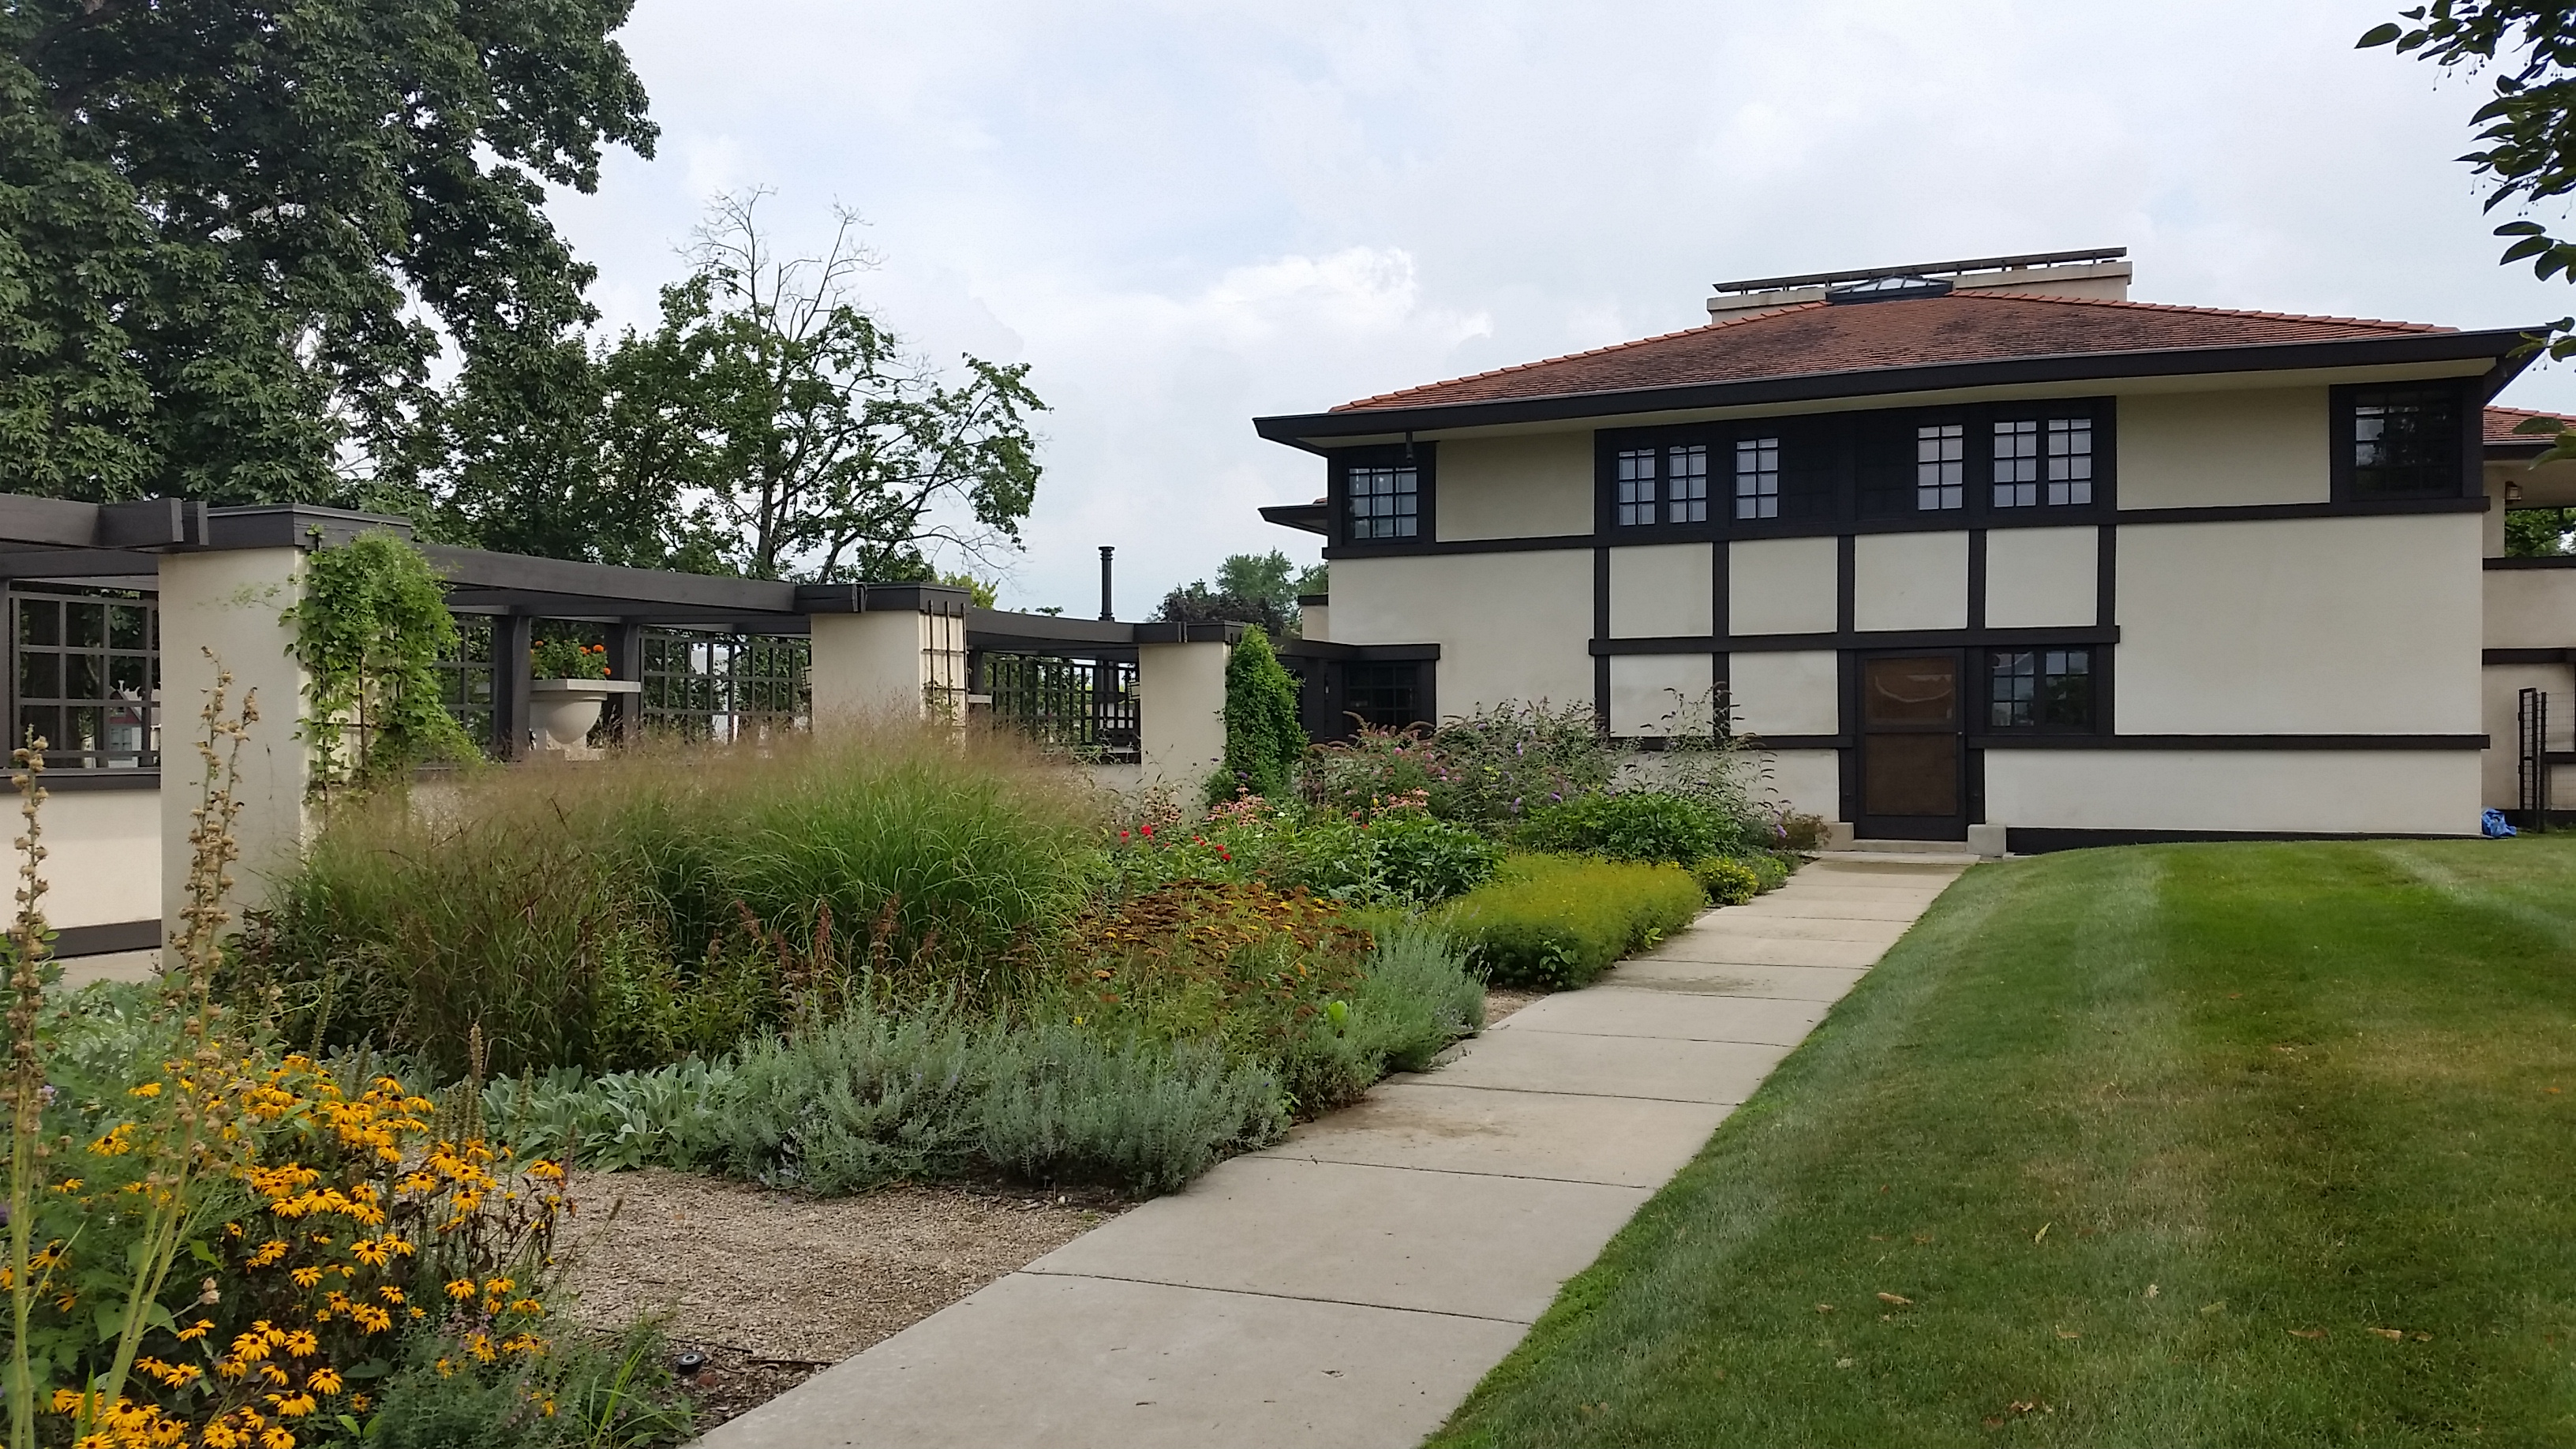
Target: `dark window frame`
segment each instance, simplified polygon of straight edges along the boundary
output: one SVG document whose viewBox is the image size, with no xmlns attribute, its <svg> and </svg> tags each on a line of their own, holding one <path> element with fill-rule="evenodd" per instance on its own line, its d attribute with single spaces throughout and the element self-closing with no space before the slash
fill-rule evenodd
<svg viewBox="0 0 2576 1449">
<path fill-rule="evenodd" d="M 1605 545 L 1847 533 L 1855 531 L 1939 531 L 1996 526 L 2063 526 L 2110 521 L 2116 512 L 2116 399 L 2090 395 L 1967 405 L 1798 414 L 1596 432 L 1596 533 Z M 1618 490 L 1620 455 L 1642 449 L 1655 450 L 1660 481 L 1669 447 L 1702 444 L 1709 448 L 1708 520 L 1679 524 L 1669 521 L 1659 480 L 1654 522 L 1621 523 Z M 2040 452 L 2039 503 L 1998 507 L 1993 500 L 1995 425 L 2000 422 L 2037 423 Z M 1918 428 L 1934 425 L 1960 426 L 1964 451 L 1960 507 L 1919 509 Z M 2082 503 L 2048 503 L 2047 442 L 2050 421 L 2080 419 L 2090 425 L 2090 498 Z M 1738 518 L 1735 463 L 1737 442 L 1772 437 L 1781 439 L 1780 503 L 1775 517 Z M 1872 468 L 1887 468 L 1888 478 L 1873 487 Z"/>
<path fill-rule="evenodd" d="M 2410 382 L 2335 385 L 2329 390 L 2331 499 L 2335 505 L 2370 505 L 2418 500 L 2479 497 L 2483 494 L 2483 413 L 2471 379 L 2436 379 Z M 2362 404 L 2394 394 L 2424 394 L 2438 397 L 2452 408 L 2452 434 L 2448 470 L 2452 473 L 2419 490 L 2363 493 L 2359 485 L 2357 410 Z"/>
<path fill-rule="evenodd" d="M 1328 457 L 1328 499 L 1332 545 L 1337 549 L 1369 550 L 1374 548 L 1407 549 L 1438 539 L 1436 516 L 1436 443 L 1416 442 L 1334 449 Z M 1412 536 L 1357 538 L 1351 534 L 1350 475 L 1353 468 L 1377 468 L 1410 466 L 1415 472 L 1415 530 Z"/>
<path fill-rule="evenodd" d="M 2020 737 L 2034 735 L 2094 736 L 2106 733 L 2109 647 L 2098 643 L 1986 643 L 1975 646 L 1977 709 L 1970 735 Z M 1993 716 L 1999 679 L 1998 656 L 2028 655 L 2033 657 L 2034 698 L 2044 697 L 2050 673 L 2045 666 L 2048 654 L 2080 654 L 2086 659 L 2083 674 L 2087 681 L 2084 720 L 2072 723 L 2036 717 L 2026 723 L 1996 723 Z M 2059 670 L 2055 677 L 2064 677 L 2073 671 Z"/>
<path fill-rule="evenodd" d="M 70 586 L 10 584 L 0 626 L 7 628 L 7 720 L 13 736 L 1 753 L 21 747 L 31 726 L 47 736 L 47 769 L 84 775 L 117 770 L 157 770 L 162 762 L 158 745 L 163 729 L 158 595 Z M 72 610 L 96 608 L 99 630 L 95 642 L 76 642 L 71 636 Z M 53 624 L 47 640 L 33 640 L 21 614 L 28 605 L 46 611 Z M 142 613 L 140 642 L 118 643 L 117 614 L 117 610 Z M 95 741 L 85 746 L 67 720 L 83 712 L 97 715 Z M 119 661 L 140 661 L 141 686 L 118 685 Z M 119 728 L 137 729 L 132 746 L 119 749 L 112 743 Z M 75 658 L 95 663 L 86 673 L 73 667 Z M 50 681 L 50 688 L 30 690 L 30 681 Z M 139 688 L 139 697 L 119 694 L 125 688 Z M 73 688 L 84 677 L 95 688 Z"/>
</svg>

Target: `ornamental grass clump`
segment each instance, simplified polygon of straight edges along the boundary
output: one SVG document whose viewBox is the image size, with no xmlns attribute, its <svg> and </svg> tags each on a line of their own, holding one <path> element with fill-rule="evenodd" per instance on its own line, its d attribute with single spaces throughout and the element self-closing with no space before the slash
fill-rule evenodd
<svg viewBox="0 0 2576 1449">
<path fill-rule="evenodd" d="M 243 959 L 226 984 L 236 995 L 278 993 L 289 1039 L 346 1047 L 372 1039 L 462 1075 L 467 1034 L 479 1025 L 499 1076 L 563 1065 L 614 1071 L 724 1051 L 746 1035 L 780 1027 L 805 1005 L 835 1006 L 854 975 L 889 1000 L 953 999 L 978 1009 L 1012 1001 L 1027 986 L 1021 942 L 1077 909 L 1097 873 L 1098 805 L 1086 785 L 1014 741 L 896 724 L 738 746 L 649 745 L 591 765 L 464 779 L 432 799 L 360 801 L 334 814 L 245 934 Z M 799 979 L 799 962 L 831 979 Z"/>
</svg>

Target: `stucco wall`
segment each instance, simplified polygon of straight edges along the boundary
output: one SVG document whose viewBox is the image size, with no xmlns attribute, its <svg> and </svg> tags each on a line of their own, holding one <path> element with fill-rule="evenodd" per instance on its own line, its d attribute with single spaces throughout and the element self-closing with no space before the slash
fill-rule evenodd
<svg viewBox="0 0 2576 1449">
<path fill-rule="evenodd" d="M 1610 549 L 1611 637 L 1638 638 L 1706 636 L 1713 631 L 1713 544 L 1686 543 Z"/>
<path fill-rule="evenodd" d="M 1439 539 L 1453 540 L 1590 534 L 1593 530 L 1594 468 L 1592 432 L 1588 431 L 1442 441 L 1437 452 L 1435 527 Z"/>
<path fill-rule="evenodd" d="M 255 690 L 259 716 L 239 757 L 235 910 L 265 906 L 271 882 L 296 860 L 309 825 L 305 796 L 311 772 L 307 748 L 297 735 L 306 679 L 288 650 L 294 637 L 282 614 L 300 598 L 302 553 L 282 547 L 164 555 L 157 566 L 163 713 L 163 790 L 159 793 L 162 909 L 142 913 L 175 923 L 181 918 L 189 864 L 189 812 L 200 804 L 205 771 L 193 743 L 203 735 L 199 717 L 220 666 L 233 676 L 228 716 Z"/>
<path fill-rule="evenodd" d="M 2328 395 L 2323 387 L 2199 393 L 2127 395 L 2119 400 L 2117 420 L 2117 493 L 2122 510 L 2243 504 L 2323 502 L 2330 498 Z"/>
<path fill-rule="evenodd" d="M 2576 569 L 2507 569 L 2481 572 L 2483 600 L 2483 643 L 2486 648 L 2576 648 Z"/>
<path fill-rule="evenodd" d="M 1988 750 L 1985 767 L 1987 821 L 2008 826 L 2108 829 L 2420 834 L 2474 834 L 2478 825 L 2480 763 L 2475 751 L 2340 751 Z"/>
<path fill-rule="evenodd" d="M 2492 743 L 2482 754 L 2482 797 L 2484 805 L 2512 809 L 2519 805 L 2519 690 L 2529 686 L 2548 694 L 2547 751 L 2569 751 L 2576 740 L 2576 683 L 2567 664 L 2488 665 L 2481 670 L 2483 728 Z M 2576 768 L 2561 765 L 2552 773 L 2553 805 L 2576 810 Z"/>
<path fill-rule="evenodd" d="M 1186 793 L 1205 781 L 1222 761 L 1225 749 L 1225 673 L 1231 649 L 1220 641 L 1139 646 L 1138 653 L 1139 749 L 1142 779 Z"/>
<path fill-rule="evenodd" d="M 1590 648 L 1592 613 L 1592 556 L 1587 550 L 1562 551 L 1389 558 L 1341 558 L 1332 565 L 1335 640 L 1350 643 L 1437 643 L 1443 646 L 1436 677 L 1438 708 L 1447 715 L 1507 700 L 1588 703 L 1594 697 Z"/>
<path fill-rule="evenodd" d="M 1839 754 L 1831 750 L 1771 751 L 1766 757 L 1766 770 L 1761 792 L 1791 813 L 1815 815 L 1830 822 L 1841 818 Z"/>
<path fill-rule="evenodd" d="M 1712 658 L 1706 654 L 1688 655 L 1623 655 L 1610 658 L 1610 695 L 1611 733 L 1621 737 L 1654 736 L 1700 733 L 1707 729 L 1708 701 L 1714 690 Z"/>
<path fill-rule="evenodd" d="M 2013 528 L 1992 530 L 1987 534 L 1986 625 L 1996 628 L 2094 625 L 2098 609 L 2099 531 L 2094 528 Z"/>
<path fill-rule="evenodd" d="M 1855 547 L 1855 628 L 1865 631 L 1960 629 L 1966 627 L 1968 534 L 1959 532 L 1874 534 L 1858 537 Z"/>
<path fill-rule="evenodd" d="M 1839 732 L 1838 654 L 1830 650 L 1808 651 L 1736 652 L 1729 657 L 1729 695 L 1739 730 L 1758 735 L 1829 735 Z"/>
<path fill-rule="evenodd" d="M 54 788 L 40 806 L 48 890 L 41 904 L 49 923 L 57 928 L 115 924 L 161 918 L 161 804 L 158 790 L 79 790 Z M 15 890 L 22 855 L 15 842 L 24 834 L 19 795 L 0 788 L 0 872 L 6 872 L 0 900 Z"/>
<path fill-rule="evenodd" d="M 2438 514 L 2119 527 L 2116 607 L 2123 636 L 2115 654 L 2116 728 L 2123 734 L 2386 733 L 2469 734 L 2480 730 L 2478 668 L 2483 611 L 2477 516 Z"/>
<path fill-rule="evenodd" d="M 1729 633 L 1739 635 L 1833 632 L 1838 624 L 1838 542 L 1831 537 L 1736 541 L 1729 545 Z"/>
</svg>

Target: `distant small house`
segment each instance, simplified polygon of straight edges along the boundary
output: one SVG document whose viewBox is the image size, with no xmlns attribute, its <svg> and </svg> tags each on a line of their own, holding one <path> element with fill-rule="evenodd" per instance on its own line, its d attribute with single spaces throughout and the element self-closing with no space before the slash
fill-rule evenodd
<svg viewBox="0 0 2576 1449">
<path fill-rule="evenodd" d="M 1703 327 L 1257 422 L 1261 435 L 1322 456 L 1326 496 L 1263 514 L 1326 537 L 1333 589 L 1309 616 L 1322 709 L 1400 723 L 1508 700 L 1590 701 L 1615 737 L 1656 737 L 1682 702 L 1718 691 L 1773 754 L 1775 784 L 1790 802 L 1871 838 L 1968 840 L 2022 850 L 2176 836 L 2473 833 L 2482 807 L 2528 805 L 2566 744 L 2576 573 L 2503 557 L 2503 508 L 2576 501 L 2576 466 L 2528 467 L 2540 444 L 2484 405 L 2521 369 L 2523 333 L 2128 302 L 2126 253 L 2103 250 L 1722 284 Z M 2555 735 L 2533 740 L 2538 701 L 2525 691 L 2556 692 Z"/>
</svg>

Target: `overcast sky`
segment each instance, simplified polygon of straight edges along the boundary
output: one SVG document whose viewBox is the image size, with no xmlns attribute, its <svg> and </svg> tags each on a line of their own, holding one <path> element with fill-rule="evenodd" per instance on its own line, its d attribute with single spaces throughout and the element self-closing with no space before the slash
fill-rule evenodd
<svg viewBox="0 0 2576 1449">
<path fill-rule="evenodd" d="M 927 354 L 1031 362 L 1043 415 L 1045 480 L 1003 603 L 1094 610 L 1097 544 L 1119 545 L 1119 616 L 1142 617 L 1170 585 L 1210 573 L 1225 553 L 1276 547 L 1311 562 L 1317 539 L 1262 524 L 1255 508 L 1320 493 L 1321 460 L 1254 438 L 1248 419 L 1704 323 L 1709 284 L 1721 278 L 2102 245 L 2130 247 L 2140 300 L 2491 326 L 2537 323 L 2576 311 L 2576 289 L 2501 268 L 2463 153 L 2482 85 L 2351 42 L 2394 7 L 2364 3 L 1969 3 L 1427 4 L 1390 0 L 1231 4 L 643 0 L 624 38 L 663 132 L 657 159 L 613 158 L 598 195 L 559 200 L 557 219 L 602 276 L 596 295 L 611 324 L 647 321 L 706 197 L 766 184 L 770 221 L 792 240 L 820 243 L 834 203 L 858 209 L 882 262 L 863 299 Z M 2525 406 L 2576 407 L 2576 372 L 2536 368 L 2505 399 Z"/>
</svg>

